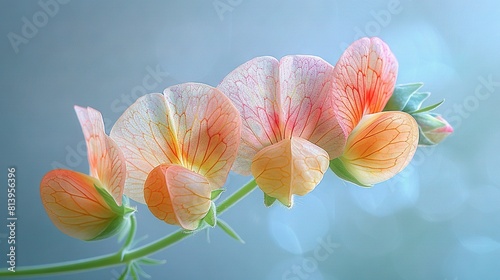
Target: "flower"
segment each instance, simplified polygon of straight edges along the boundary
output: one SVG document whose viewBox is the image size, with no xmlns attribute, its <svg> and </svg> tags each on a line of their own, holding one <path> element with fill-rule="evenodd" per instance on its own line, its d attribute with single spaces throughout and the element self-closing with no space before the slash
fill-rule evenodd
<svg viewBox="0 0 500 280">
<path fill-rule="evenodd" d="M 254 175 L 257 184 L 267 196 L 278 200 L 283 204 L 291 208 L 293 201 L 293 195 L 305 195 L 315 188 L 328 168 L 329 160 L 341 155 L 347 136 L 339 124 L 335 115 L 332 91 L 333 73 L 333 66 L 322 59 L 314 56 L 297 55 L 284 57 L 279 61 L 272 57 L 257 57 L 245 63 L 229 73 L 217 87 L 229 97 L 240 113 L 242 120 L 241 144 L 232 170 L 243 175 Z"/>
<path fill-rule="evenodd" d="M 439 143 L 449 136 L 454 131 L 452 126 L 440 115 L 433 113 L 419 113 L 413 115 L 417 122 L 420 128 L 420 145 L 435 145 Z"/>
<path fill-rule="evenodd" d="M 52 170 L 43 177 L 40 186 L 40 190 L 42 202 L 51 220 L 61 231 L 70 236 L 84 240 L 94 240 L 108 237 L 119 231 L 124 224 L 125 218 L 133 210 L 125 207 L 122 203 L 122 198 L 126 171 L 125 162 L 122 154 L 115 142 L 105 134 L 103 120 L 101 115 L 96 109 L 74 106 L 86 140 L 90 170 L 90 176 L 85 174 L 69 170 L 61 169 Z"/>
<path fill-rule="evenodd" d="M 156 93 L 148 94 L 140 98 L 125 111 L 112 128 L 111 135 L 123 152 L 127 166 L 127 174 L 125 194 L 136 201 L 147 204 L 151 212 L 158 218 L 170 224 L 179 225 L 185 229 L 192 230 L 197 228 L 201 219 L 207 214 L 211 206 L 211 192 L 220 189 L 225 182 L 229 171 L 235 159 L 240 139 L 240 131 L 241 121 L 235 108 L 227 97 L 217 89 L 204 84 L 186 83 L 166 88 L 162 94 Z"/>
<path fill-rule="evenodd" d="M 330 166 L 334 172 L 342 178 L 363 186 L 369 186 L 389 179 L 406 167 L 415 153 L 418 142 L 418 125 L 412 116 L 404 112 L 395 111 L 381 112 L 393 93 L 397 74 L 398 63 L 390 49 L 381 39 L 375 38 L 363 38 L 356 41 L 345 51 L 337 63 L 333 72 L 334 86 L 333 91 L 336 114 L 339 118 L 339 122 L 348 137 L 345 149 L 342 155 L 331 162 Z"/>
</svg>

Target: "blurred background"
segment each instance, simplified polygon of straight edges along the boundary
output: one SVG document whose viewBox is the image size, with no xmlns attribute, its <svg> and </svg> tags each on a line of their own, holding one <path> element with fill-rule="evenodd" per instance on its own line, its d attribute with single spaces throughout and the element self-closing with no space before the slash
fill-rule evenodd
<svg viewBox="0 0 500 280">
<path fill-rule="evenodd" d="M 39 195 L 39 182 L 44 174 L 53 168 L 66 168 L 88 173 L 85 143 L 73 106 L 90 106 L 102 111 L 108 131 L 124 109 L 145 93 L 158 92 L 171 85 L 191 81 L 217 85 L 232 69 L 254 57 L 265 55 L 280 57 L 290 54 L 315 54 L 334 64 L 348 45 L 361 36 L 378 36 L 387 42 L 399 61 L 398 83 L 425 82 L 422 91 L 433 92 L 428 104 L 447 99 L 439 110 L 455 128 L 455 133 L 437 147 L 419 149 L 410 166 L 395 178 L 366 190 L 339 180 L 330 172 L 313 192 L 305 197 L 298 197 L 291 211 L 277 205 L 266 209 L 259 189 L 221 216 L 244 238 L 246 245 L 232 240 L 219 229 L 210 230 L 210 243 L 206 234 L 200 233 L 152 256 L 167 261 L 165 265 L 144 267 L 153 279 L 262 279 L 266 280 L 421 279 L 465 280 L 470 279 L 500 279 L 500 174 L 498 105 L 500 100 L 500 79 L 498 49 L 500 39 L 499 4 L 493 1 L 480 0 L 468 5 L 449 0 L 439 1 L 384 0 L 370 1 L 280 1 L 220 0 L 186 1 L 72 1 L 65 0 L 4 1 L 0 3 L 0 90 L 1 157 L 0 220 L 7 222 L 7 167 L 17 168 L 17 267 L 78 259 L 114 252 L 120 247 L 115 238 L 87 243 L 65 236 L 51 223 L 42 206 Z M 173 232 L 176 228 L 154 218 L 144 206 L 138 205 L 138 237 L 143 237 L 142 245 Z M 121 266 L 73 275 L 51 276 L 42 279 L 114 279 L 122 272 Z M 7 228 L 0 224 L 0 267 L 6 268 Z M 232 174 L 226 184 L 229 194 L 250 179 Z"/>
</svg>

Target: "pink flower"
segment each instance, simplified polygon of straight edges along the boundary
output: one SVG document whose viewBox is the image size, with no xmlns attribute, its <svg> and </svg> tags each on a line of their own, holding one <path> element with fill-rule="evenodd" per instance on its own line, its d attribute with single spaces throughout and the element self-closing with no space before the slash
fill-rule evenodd
<svg viewBox="0 0 500 280">
<path fill-rule="evenodd" d="M 305 195 L 316 187 L 328 168 L 329 160 L 341 155 L 345 144 L 346 135 L 335 117 L 333 89 L 333 66 L 318 57 L 310 56 L 286 56 L 279 61 L 272 57 L 257 57 L 240 66 L 225 77 L 218 88 L 230 98 L 240 113 L 242 120 L 241 144 L 232 170 L 244 175 L 253 175 L 258 185 L 266 195 L 277 199 L 286 206 L 292 207 L 293 195 Z"/>
</svg>

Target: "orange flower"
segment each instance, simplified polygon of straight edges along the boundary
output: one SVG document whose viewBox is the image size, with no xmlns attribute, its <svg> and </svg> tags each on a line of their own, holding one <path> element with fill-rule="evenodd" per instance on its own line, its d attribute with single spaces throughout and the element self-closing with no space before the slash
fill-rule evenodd
<svg viewBox="0 0 500 280">
<path fill-rule="evenodd" d="M 128 176 L 126 181 L 125 194 L 139 202 L 147 204 L 151 212 L 158 218 L 170 224 L 179 225 L 185 229 L 192 230 L 197 228 L 201 219 L 208 213 L 212 204 L 210 192 L 220 189 L 225 182 L 229 171 L 235 159 L 240 139 L 240 127 L 241 123 L 238 113 L 228 98 L 218 90 L 207 85 L 194 83 L 186 83 L 167 88 L 163 94 L 153 93 L 141 97 L 124 112 L 112 129 L 111 136 L 122 149 L 127 165 Z"/>
<path fill-rule="evenodd" d="M 334 86 L 333 93 L 336 111 L 340 123 L 348 137 L 345 149 L 342 155 L 330 163 L 332 170 L 342 178 L 360 185 L 369 186 L 389 179 L 406 167 L 416 151 L 418 142 L 418 125 L 412 116 L 403 112 L 381 112 L 387 103 L 393 92 L 397 74 L 398 63 L 388 46 L 378 38 L 362 38 L 351 45 L 344 53 L 337 63 L 333 72 Z"/>
<path fill-rule="evenodd" d="M 74 107 L 81 125 L 86 140 L 91 176 L 70 170 L 58 169 L 48 172 L 43 178 L 40 184 L 40 190 L 42 202 L 51 220 L 63 233 L 79 239 L 92 240 L 106 238 L 119 231 L 124 224 L 125 218 L 132 210 L 122 205 L 122 198 L 125 179 L 125 163 L 123 156 L 115 142 L 104 133 L 104 126 L 101 114 L 93 108 Z"/>
</svg>

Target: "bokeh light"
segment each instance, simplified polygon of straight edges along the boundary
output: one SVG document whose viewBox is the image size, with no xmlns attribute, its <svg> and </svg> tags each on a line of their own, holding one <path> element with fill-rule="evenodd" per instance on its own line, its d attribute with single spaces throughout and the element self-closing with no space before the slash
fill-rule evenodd
<svg viewBox="0 0 500 280">
<path fill-rule="evenodd" d="M 318 239 L 326 234 L 330 226 L 330 222 L 327 215 L 327 211 L 322 202 L 314 193 L 311 193 L 304 197 L 295 197 L 295 204 L 292 209 L 288 209 L 280 205 L 275 205 L 269 209 L 268 221 L 270 234 L 281 248 L 291 253 L 299 255 L 314 249 L 318 244 Z"/>
</svg>

